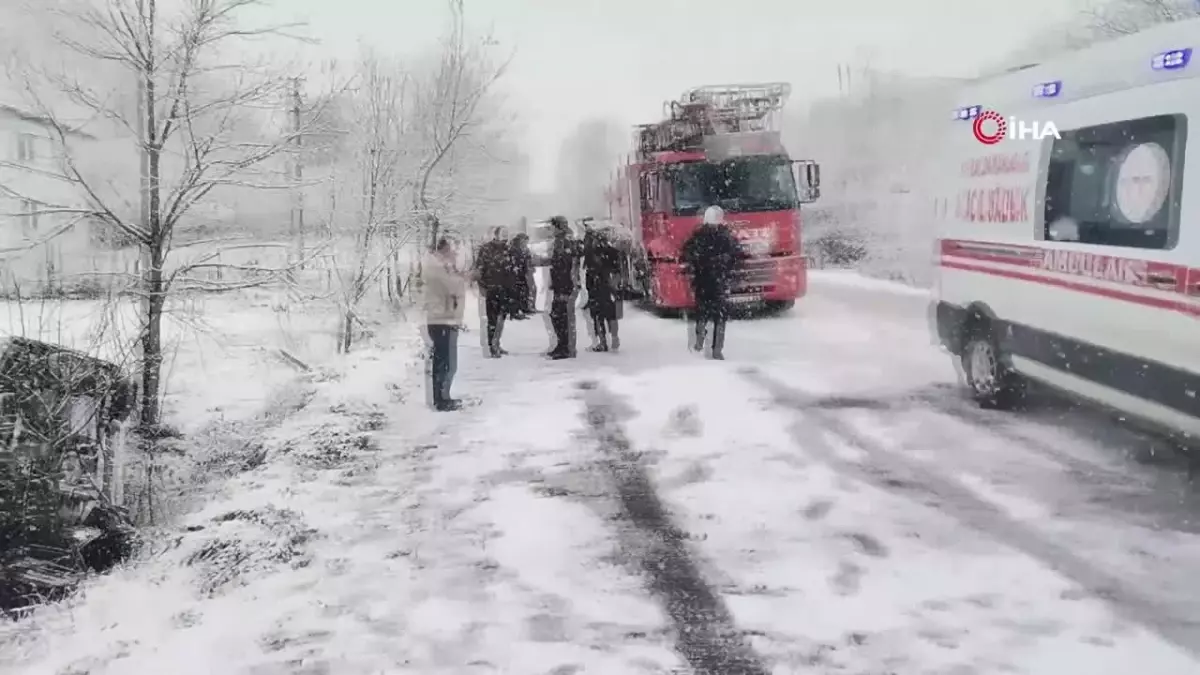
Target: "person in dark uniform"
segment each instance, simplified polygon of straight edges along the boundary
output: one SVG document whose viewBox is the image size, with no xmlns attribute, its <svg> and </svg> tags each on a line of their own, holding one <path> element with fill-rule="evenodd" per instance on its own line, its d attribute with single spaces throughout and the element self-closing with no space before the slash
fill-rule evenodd
<svg viewBox="0 0 1200 675">
<path fill-rule="evenodd" d="M 551 294 L 550 323 L 554 336 L 555 344 L 547 355 L 550 359 L 558 360 L 576 357 L 574 316 L 578 287 L 578 260 L 581 254 L 579 243 L 572 235 L 566 217 L 556 216 L 549 221 L 554 231 L 549 263 L 550 269 L 550 290 Z"/>
<path fill-rule="evenodd" d="M 740 263 L 742 253 L 740 244 L 724 223 L 724 212 L 719 206 L 711 206 L 705 211 L 702 223 L 683 246 L 682 256 L 690 275 L 696 306 L 693 312 L 693 327 L 691 346 L 694 351 L 704 351 L 708 324 L 712 323 L 712 343 L 710 358 L 723 361 L 723 350 L 728 312 L 727 300 L 734 275 Z"/>
<path fill-rule="evenodd" d="M 510 317 L 517 320 L 527 319 L 529 315 L 537 313 L 536 305 L 534 301 L 536 286 L 532 256 L 529 246 L 529 238 L 527 234 L 519 233 L 511 240 L 509 248 L 510 266 L 514 281 Z"/>
<path fill-rule="evenodd" d="M 616 281 L 620 268 L 620 255 L 604 231 L 592 231 L 584 250 L 584 275 L 587 300 L 585 307 L 590 313 L 595 344 L 591 347 L 591 351 L 606 352 L 610 350 L 610 337 L 612 351 L 618 351 L 620 345 L 618 324 L 623 308 L 617 293 Z"/>
<path fill-rule="evenodd" d="M 509 245 L 503 228 L 497 227 L 493 232 L 493 238 L 481 246 L 477 255 L 475 271 L 480 289 L 483 295 L 486 330 L 486 351 L 489 358 L 497 358 L 508 353 L 500 347 L 500 343 L 505 317 L 509 313 L 513 284 L 510 263 Z"/>
</svg>

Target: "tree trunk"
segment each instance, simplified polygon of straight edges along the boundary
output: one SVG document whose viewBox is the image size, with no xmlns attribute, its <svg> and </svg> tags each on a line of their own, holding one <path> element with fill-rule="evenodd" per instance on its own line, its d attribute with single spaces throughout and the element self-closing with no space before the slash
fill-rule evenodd
<svg viewBox="0 0 1200 675">
<path fill-rule="evenodd" d="M 142 144 L 147 170 L 146 194 L 148 201 L 146 212 L 149 237 L 143 244 L 147 264 L 142 271 L 142 291 L 144 299 L 144 328 L 142 336 L 142 384 L 139 425 L 144 430 L 151 430 L 162 422 L 159 398 L 163 357 L 161 329 L 162 314 L 165 303 L 163 270 L 169 233 L 164 230 L 160 179 L 162 145 L 158 136 L 156 72 L 157 58 L 153 49 L 156 29 L 157 3 L 152 0 L 147 5 L 149 38 L 146 70 L 138 74 L 144 83 L 141 118 L 144 122 Z M 148 471 L 154 466 L 151 460 Z"/>
<path fill-rule="evenodd" d="M 430 219 L 430 240 L 429 249 L 431 252 L 436 250 L 437 245 L 440 232 L 440 221 L 435 217 Z"/>
<path fill-rule="evenodd" d="M 340 353 L 348 353 L 352 345 L 353 317 L 353 310 L 347 310 L 344 315 L 343 320 L 343 327 L 341 333 L 341 343 L 339 346 Z"/>
<path fill-rule="evenodd" d="M 143 272 L 143 291 L 146 295 L 145 312 L 145 327 L 142 337 L 142 385 L 140 411 L 140 426 L 144 429 L 151 429 L 161 422 L 161 412 L 159 402 L 163 356 L 161 331 L 163 310 L 166 300 L 162 270 L 163 265 L 161 249 L 155 247 L 150 256 L 151 265 Z"/>
</svg>

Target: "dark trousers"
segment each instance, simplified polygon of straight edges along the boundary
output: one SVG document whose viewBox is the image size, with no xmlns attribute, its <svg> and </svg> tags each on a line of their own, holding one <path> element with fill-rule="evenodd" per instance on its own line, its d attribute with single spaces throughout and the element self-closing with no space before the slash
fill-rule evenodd
<svg viewBox="0 0 1200 675">
<path fill-rule="evenodd" d="M 510 292 L 505 289 L 494 288 L 486 291 L 485 296 L 486 329 L 487 345 L 490 353 L 495 356 L 500 354 L 500 339 L 503 329 L 505 318 L 509 309 Z"/>
<path fill-rule="evenodd" d="M 693 326 L 693 336 L 692 348 L 696 351 L 703 351 L 709 331 L 709 324 L 712 328 L 711 335 L 712 339 L 711 346 L 713 356 L 718 357 L 722 356 L 727 320 L 727 312 L 725 308 L 723 299 L 709 299 L 705 298 L 700 301 L 692 316 Z"/>
<path fill-rule="evenodd" d="M 451 401 L 450 390 L 457 367 L 457 350 L 458 332 L 455 326 L 428 324 L 427 329 L 430 340 L 430 353 L 428 363 L 428 379 L 431 403 L 436 407 Z"/>
<path fill-rule="evenodd" d="M 619 348 L 619 325 L 617 319 L 610 319 L 601 315 L 593 314 L 591 318 L 593 330 L 599 348 L 606 349 L 609 347 L 609 337 L 611 336 L 613 348 Z"/>
<path fill-rule="evenodd" d="M 565 295 L 556 293 L 552 299 L 550 311 L 550 320 L 556 343 L 552 350 L 553 354 L 575 355 L 574 307 L 575 301 L 575 294 Z"/>
</svg>

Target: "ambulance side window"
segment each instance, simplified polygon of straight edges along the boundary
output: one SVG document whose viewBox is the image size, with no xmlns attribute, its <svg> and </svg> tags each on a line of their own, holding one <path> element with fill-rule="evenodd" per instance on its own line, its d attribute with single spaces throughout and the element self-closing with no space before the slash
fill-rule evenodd
<svg viewBox="0 0 1200 675">
<path fill-rule="evenodd" d="M 1161 115 L 1065 131 L 1053 142 L 1048 169 L 1044 209 L 1044 239 L 1052 241 L 1069 241 L 1095 245 L 1150 249 L 1169 249 L 1175 247 L 1178 237 L 1184 151 L 1188 121 L 1184 115 Z"/>
</svg>

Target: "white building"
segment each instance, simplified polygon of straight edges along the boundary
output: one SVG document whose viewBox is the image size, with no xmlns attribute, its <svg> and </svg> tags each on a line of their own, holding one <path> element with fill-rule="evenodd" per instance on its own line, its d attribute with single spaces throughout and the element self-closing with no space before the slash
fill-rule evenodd
<svg viewBox="0 0 1200 675">
<path fill-rule="evenodd" d="M 70 157 L 70 164 L 123 220 L 138 212 L 137 161 L 126 161 L 131 152 L 124 144 L 103 141 L 80 130 L 65 130 L 66 146 L 51 121 L 15 106 L 0 103 L 0 295 L 58 293 L 71 293 L 106 284 L 114 272 L 131 271 L 136 251 L 115 247 L 120 243 L 115 230 L 81 214 L 90 201 L 82 184 L 71 178 L 66 159 Z"/>
<path fill-rule="evenodd" d="M 16 107 L 0 104 L 0 294 L 11 295 L 17 292 L 28 295 L 71 288 L 81 282 L 80 275 L 103 268 L 100 231 L 91 220 L 63 211 L 84 203 L 78 185 L 65 177 L 62 145 L 50 121 Z M 95 138 L 80 131 L 68 131 L 68 148 L 88 153 L 102 151 Z"/>
</svg>

